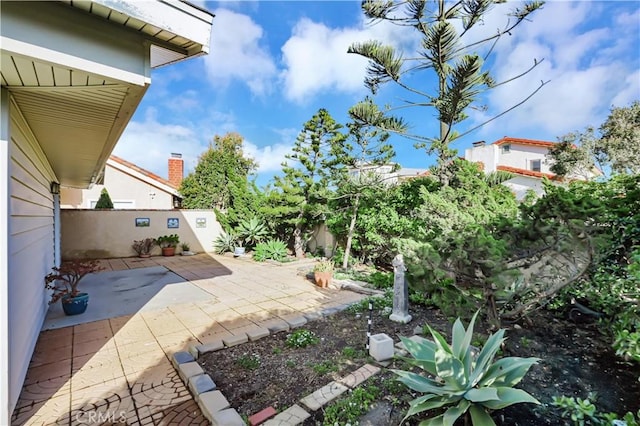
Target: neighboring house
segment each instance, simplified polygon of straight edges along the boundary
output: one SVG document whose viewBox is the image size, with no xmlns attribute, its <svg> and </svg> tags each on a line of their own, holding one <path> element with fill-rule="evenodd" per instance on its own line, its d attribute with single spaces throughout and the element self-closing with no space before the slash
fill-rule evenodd
<svg viewBox="0 0 640 426">
<path fill-rule="evenodd" d="M 1 3 L 0 28 L 1 77 L 0 108 L 0 424 L 8 424 L 19 395 L 32 354 L 48 308 L 49 293 L 44 289 L 44 276 L 60 263 L 60 186 L 83 188 L 102 182 L 102 171 L 123 130 L 132 117 L 151 81 L 151 69 L 208 52 L 213 18 L 209 12 L 180 0 L 114 0 L 68 1 L 10 1 Z"/>
<path fill-rule="evenodd" d="M 102 189 L 106 188 L 114 205 L 114 209 L 171 209 L 181 207 L 181 198 L 178 189 L 183 177 L 183 161 L 180 154 L 174 154 L 169 158 L 168 171 L 169 181 L 134 164 L 112 155 L 107 161 L 104 173 L 104 185 L 95 185 L 89 189 L 82 189 L 62 187 L 60 193 L 61 209 L 94 209 Z"/>
<path fill-rule="evenodd" d="M 544 177 L 556 181 L 562 180 L 550 171 L 551 164 L 547 157 L 548 151 L 556 143 L 545 141 L 506 137 L 488 145 L 483 141 L 474 143 L 472 148 L 465 150 L 465 160 L 481 163 L 485 172 L 505 171 L 512 173 L 515 177 L 503 183 L 513 191 L 518 200 L 522 200 L 528 191 L 532 190 L 540 196 L 545 192 L 542 183 Z M 597 176 L 599 171 L 595 170 L 578 175 L 566 176 L 570 180 L 585 180 L 584 176 Z"/>
<path fill-rule="evenodd" d="M 407 168 L 403 168 L 394 163 L 375 165 L 373 164 L 367 164 L 357 168 L 353 168 L 348 172 L 353 179 L 358 178 L 361 174 L 365 176 L 374 176 L 381 181 L 388 184 L 394 184 L 416 177 L 425 175 L 428 171 L 427 169 Z"/>
</svg>

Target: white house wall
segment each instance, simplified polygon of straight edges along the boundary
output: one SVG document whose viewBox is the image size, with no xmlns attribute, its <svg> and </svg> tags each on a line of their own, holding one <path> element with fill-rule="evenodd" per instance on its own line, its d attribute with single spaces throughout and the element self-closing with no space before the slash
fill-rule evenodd
<svg viewBox="0 0 640 426">
<path fill-rule="evenodd" d="M 95 185 L 90 189 L 84 190 L 69 188 L 62 188 L 61 193 L 61 208 L 92 208 L 91 203 L 99 198 L 102 188 L 106 187 L 112 200 L 116 204 L 115 208 L 146 209 L 169 209 L 173 208 L 173 199 L 172 195 L 154 186 L 142 181 L 114 168 L 107 164 L 105 171 L 105 176 L 104 181 L 107 186 L 99 185 Z"/>
<path fill-rule="evenodd" d="M 495 145 L 486 145 L 482 146 L 470 148 L 465 151 L 465 159 L 472 162 L 479 162 L 483 163 L 485 172 L 491 172 L 496 171 L 496 167 L 498 164 L 498 147 Z"/>
<path fill-rule="evenodd" d="M 28 354 L 32 354 L 48 307 L 47 294 L 44 290 L 43 278 L 54 264 L 54 222 L 53 197 L 50 192 L 50 182 L 56 180 L 42 151 L 16 106 L 12 103 L 10 107 L 10 136 L 8 165 L 9 185 L 8 227 L 8 319 L 9 324 L 8 341 L 1 345 L 8 348 L 9 386 L 8 392 L 9 414 L 15 407 L 30 361 Z"/>
<path fill-rule="evenodd" d="M 544 188 L 542 183 L 542 179 L 530 177 L 522 176 L 515 176 L 515 177 L 503 183 L 506 186 L 515 194 L 517 200 L 520 201 L 524 198 L 529 190 L 533 190 L 540 198 L 544 193 Z"/>
<path fill-rule="evenodd" d="M 509 153 L 502 152 L 501 148 L 503 146 L 497 146 L 498 150 L 500 150 L 498 165 L 513 167 L 522 169 L 531 170 L 531 160 L 541 160 L 541 172 L 546 173 L 550 173 L 550 164 L 545 164 L 546 155 L 548 152 L 548 147 L 544 147 L 536 146 L 511 144 Z"/>
</svg>

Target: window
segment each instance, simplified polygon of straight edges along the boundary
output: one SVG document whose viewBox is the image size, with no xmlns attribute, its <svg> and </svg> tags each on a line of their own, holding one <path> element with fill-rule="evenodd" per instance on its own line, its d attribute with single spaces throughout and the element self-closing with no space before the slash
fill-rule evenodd
<svg viewBox="0 0 640 426">
<path fill-rule="evenodd" d="M 505 144 L 507 145 L 502 145 L 502 152 L 503 154 L 511 152 L 510 151 L 510 144 Z"/>
<path fill-rule="evenodd" d="M 530 161 L 531 165 L 531 170 L 537 172 L 541 172 L 541 160 L 539 159 L 535 160 L 532 160 Z"/>
</svg>

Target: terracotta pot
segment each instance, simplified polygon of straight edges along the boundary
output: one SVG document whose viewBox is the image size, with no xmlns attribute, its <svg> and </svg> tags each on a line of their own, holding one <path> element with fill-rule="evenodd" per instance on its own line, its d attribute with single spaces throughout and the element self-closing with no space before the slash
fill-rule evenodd
<svg viewBox="0 0 640 426">
<path fill-rule="evenodd" d="M 316 283 L 319 287 L 325 288 L 329 286 L 331 282 L 333 276 L 333 272 L 314 272 L 314 279 Z"/>
<path fill-rule="evenodd" d="M 175 254 L 175 247 L 163 247 L 162 250 L 162 255 L 165 256 L 174 256 Z"/>
</svg>

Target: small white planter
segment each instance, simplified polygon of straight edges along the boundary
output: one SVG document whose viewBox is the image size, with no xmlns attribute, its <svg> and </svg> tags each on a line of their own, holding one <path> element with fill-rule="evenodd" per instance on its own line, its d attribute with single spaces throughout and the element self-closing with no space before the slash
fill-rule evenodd
<svg viewBox="0 0 640 426">
<path fill-rule="evenodd" d="M 197 253 L 195 253 L 191 251 L 182 251 L 181 254 L 183 256 L 192 256 L 196 254 Z"/>
<path fill-rule="evenodd" d="M 238 257 L 246 255 L 245 254 L 245 247 L 235 247 L 234 252 L 234 257 Z"/>
</svg>

